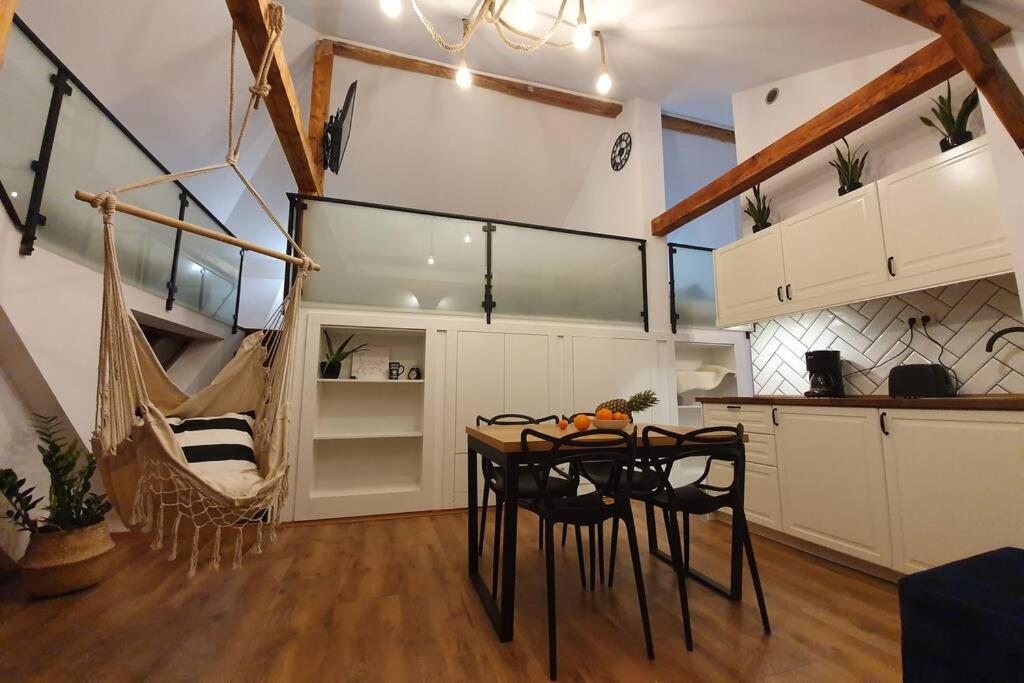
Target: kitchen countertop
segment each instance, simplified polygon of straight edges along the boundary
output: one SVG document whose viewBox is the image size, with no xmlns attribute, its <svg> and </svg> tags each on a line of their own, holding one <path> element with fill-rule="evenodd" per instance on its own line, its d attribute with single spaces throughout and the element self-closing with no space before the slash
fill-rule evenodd
<svg viewBox="0 0 1024 683">
<path fill-rule="evenodd" d="M 696 397 L 697 402 L 711 404 L 799 406 L 884 408 L 895 409 L 948 409 L 971 410 L 1000 410 L 1005 411 L 1024 410 L 1024 394 L 992 394 L 990 395 L 964 395 L 948 398 L 892 398 L 888 396 L 854 396 L 842 398 L 809 398 L 801 396 L 784 395 L 780 396 L 770 395 L 747 397 Z"/>
</svg>

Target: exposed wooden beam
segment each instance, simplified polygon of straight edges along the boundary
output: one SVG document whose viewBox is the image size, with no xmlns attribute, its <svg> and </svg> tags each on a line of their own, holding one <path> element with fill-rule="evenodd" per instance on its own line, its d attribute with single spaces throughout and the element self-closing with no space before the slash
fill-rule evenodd
<svg viewBox="0 0 1024 683">
<path fill-rule="evenodd" d="M 735 134 L 734 130 L 662 113 L 662 128 L 677 132 L 702 136 L 725 142 L 735 144 Z"/>
<path fill-rule="evenodd" d="M 308 129 L 307 138 L 316 166 L 318 182 L 322 188 L 325 170 L 323 163 L 321 143 L 324 127 L 329 117 L 329 110 L 332 86 L 334 56 L 332 40 L 320 40 L 317 44 L 313 67 Z"/>
<path fill-rule="evenodd" d="M 273 51 L 274 57 L 270 65 L 268 80 L 271 90 L 265 100 L 267 109 L 292 172 L 299 192 L 320 195 L 321 189 L 316 170 L 316 163 L 307 140 L 304 123 L 288 65 L 279 41 Z M 226 0 L 239 39 L 251 68 L 255 71 L 259 68 L 262 56 L 270 37 L 266 16 L 268 0 Z"/>
<path fill-rule="evenodd" d="M 867 4 L 871 5 L 930 30 L 941 33 L 935 26 L 934 22 L 919 0 L 861 0 Z M 994 18 L 978 10 L 968 7 L 963 7 L 964 12 L 983 34 L 988 35 L 997 34 L 1005 34 L 1009 29 L 1006 25 Z"/>
<path fill-rule="evenodd" d="M 652 220 L 652 234 L 662 236 L 702 215 L 861 127 L 940 84 L 963 70 L 956 56 L 945 40 L 941 38 L 930 43 L 869 83 L 792 131 Z M 1003 23 L 986 23 L 982 35 L 989 43 L 1010 30 Z"/>
<path fill-rule="evenodd" d="M 473 73 L 473 86 L 548 105 L 614 119 L 621 113 L 623 106 L 619 103 L 480 73 Z M 379 66 L 388 67 L 446 79 L 454 80 L 456 69 L 450 66 L 342 41 L 333 41 L 334 52 L 337 56 Z"/>
<path fill-rule="evenodd" d="M 0 0 L 0 68 L 3 67 L 4 56 L 7 43 L 17 5 L 17 0 Z"/>
</svg>

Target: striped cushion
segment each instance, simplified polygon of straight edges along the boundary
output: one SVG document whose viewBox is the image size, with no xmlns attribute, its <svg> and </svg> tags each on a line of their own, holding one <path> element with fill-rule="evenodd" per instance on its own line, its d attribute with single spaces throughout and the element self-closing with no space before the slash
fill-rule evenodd
<svg viewBox="0 0 1024 683">
<path fill-rule="evenodd" d="M 255 463 L 253 435 L 254 411 L 242 413 L 230 413 L 222 416 L 189 418 L 167 418 L 187 461 L 191 463 L 230 461 L 244 461 Z"/>
</svg>

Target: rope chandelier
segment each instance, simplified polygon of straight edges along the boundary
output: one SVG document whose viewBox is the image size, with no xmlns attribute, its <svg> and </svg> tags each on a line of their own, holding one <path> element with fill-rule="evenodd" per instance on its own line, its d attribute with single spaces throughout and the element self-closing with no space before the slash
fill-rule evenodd
<svg viewBox="0 0 1024 683">
<path fill-rule="evenodd" d="M 584 0 L 570 0 L 578 3 L 577 19 L 575 25 L 564 17 L 569 0 L 560 0 L 559 10 L 549 27 L 541 33 L 534 33 L 532 28 L 538 16 L 531 0 L 476 0 L 479 5 L 471 19 L 462 19 L 463 28 L 461 39 L 456 42 L 450 42 L 443 37 L 437 27 L 422 11 L 417 0 L 409 0 L 415 13 L 436 44 L 446 51 L 460 54 L 460 62 L 455 77 L 456 83 L 463 88 L 471 87 L 473 76 L 466 63 L 465 51 L 478 29 L 485 24 L 492 25 L 504 45 L 510 49 L 530 54 L 544 46 L 562 49 L 573 47 L 581 51 L 587 50 L 596 37 L 600 50 L 600 72 L 595 84 L 596 91 L 603 95 L 609 93 L 612 87 L 612 80 L 608 71 L 603 34 L 591 29 L 585 13 Z M 399 17 L 404 0 L 380 0 L 380 6 L 385 15 L 391 18 Z M 553 39 L 556 32 L 562 26 L 573 27 L 571 41 L 560 42 Z"/>
</svg>

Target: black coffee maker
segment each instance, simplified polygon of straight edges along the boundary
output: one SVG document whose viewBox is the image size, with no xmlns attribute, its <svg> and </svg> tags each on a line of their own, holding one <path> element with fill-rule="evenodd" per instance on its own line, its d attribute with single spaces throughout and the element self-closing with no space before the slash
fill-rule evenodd
<svg viewBox="0 0 1024 683">
<path fill-rule="evenodd" d="M 806 397 L 845 397 L 841 365 L 840 351 L 828 350 L 815 350 L 805 353 L 806 366 L 809 374 L 810 390 L 804 393 Z"/>
</svg>

